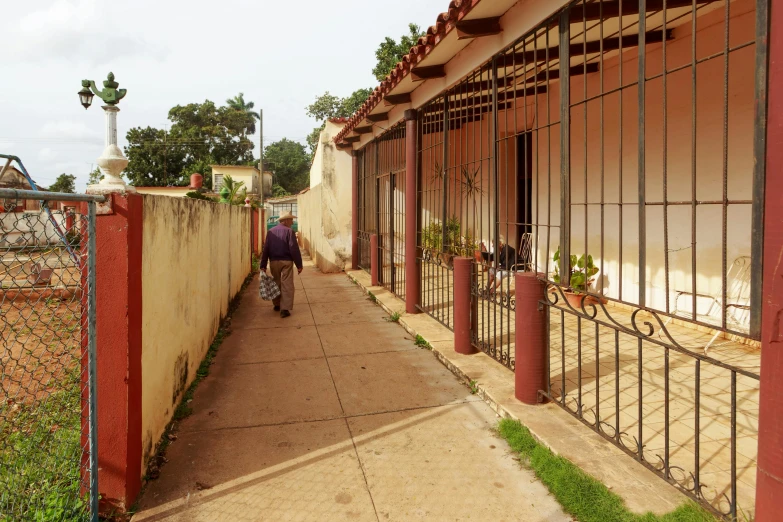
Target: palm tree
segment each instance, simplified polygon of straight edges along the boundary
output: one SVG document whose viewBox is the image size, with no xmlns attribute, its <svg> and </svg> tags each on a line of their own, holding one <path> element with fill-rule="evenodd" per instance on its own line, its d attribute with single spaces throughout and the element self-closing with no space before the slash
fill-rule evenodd
<svg viewBox="0 0 783 522">
<path fill-rule="evenodd" d="M 252 110 L 256 104 L 253 101 L 245 102 L 243 93 L 240 92 L 236 97 L 227 99 L 226 102 L 229 107 L 233 109 L 244 113 L 248 117 L 247 133 L 254 134 L 256 129 L 255 124 L 255 120 L 260 118 L 260 114 Z"/>
</svg>

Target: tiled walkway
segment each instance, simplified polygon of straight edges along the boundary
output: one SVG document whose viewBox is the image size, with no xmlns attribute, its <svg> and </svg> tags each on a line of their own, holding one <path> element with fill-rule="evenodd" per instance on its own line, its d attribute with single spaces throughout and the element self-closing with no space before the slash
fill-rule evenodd
<svg viewBox="0 0 783 522">
<path fill-rule="evenodd" d="M 566 521 L 570 519 L 531 473 L 520 468 L 505 444 L 491 431 L 498 417 L 427 351 L 417 348 L 405 330 L 385 320 L 388 316 L 343 275 L 323 275 L 309 265 L 296 281 L 296 303 L 291 317 L 284 320 L 256 295 L 255 284 L 249 288 L 232 320 L 232 334 L 225 339 L 207 379 L 201 384 L 191 405 L 195 413 L 180 424 L 178 438 L 169 448 L 160 478 L 149 484 L 134 520 L 200 521 L 313 520 L 323 521 L 450 520 Z"/>
</svg>

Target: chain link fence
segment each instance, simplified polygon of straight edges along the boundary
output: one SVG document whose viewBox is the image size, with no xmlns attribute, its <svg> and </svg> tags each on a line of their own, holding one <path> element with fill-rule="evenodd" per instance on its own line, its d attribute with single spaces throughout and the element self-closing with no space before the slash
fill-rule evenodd
<svg viewBox="0 0 783 522">
<path fill-rule="evenodd" d="M 3 334 L 0 349 L 0 521 L 97 521 L 97 461 L 95 449 L 95 370 L 93 273 L 95 201 L 97 197 L 0 189 L 0 330 Z"/>
</svg>

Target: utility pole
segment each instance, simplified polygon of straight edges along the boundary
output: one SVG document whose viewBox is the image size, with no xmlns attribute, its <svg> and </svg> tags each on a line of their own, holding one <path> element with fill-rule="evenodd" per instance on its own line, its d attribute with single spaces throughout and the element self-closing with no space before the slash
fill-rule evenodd
<svg viewBox="0 0 783 522">
<path fill-rule="evenodd" d="M 265 191 L 264 174 L 264 164 L 263 160 L 264 156 L 263 135 L 263 109 L 259 109 L 259 123 L 260 145 L 260 159 L 259 164 L 260 178 L 260 198 L 261 208 L 264 208 Z"/>
</svg>

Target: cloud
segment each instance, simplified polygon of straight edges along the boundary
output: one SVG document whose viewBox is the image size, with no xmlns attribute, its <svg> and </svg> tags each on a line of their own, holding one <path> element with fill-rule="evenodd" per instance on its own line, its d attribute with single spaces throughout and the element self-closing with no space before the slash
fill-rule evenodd
<svg viewBox="0 0 783 522">
<path fill-rule="evenodd" d="M 59 120 L 46 122 L 39 133 L 42 138 L 70 139 L 77 140 L 81 140 L 100 143 L 100 135 L 96 130 L 89 127 L 82 122 L 76 122 L 69 120 Z"/>
<path fill-rule="evenodd" d="M 38 154 L 38 158 L 42 161 L 49 161 L 53 159 L 56 155 L 56 153 L 52 149 L 47 147 L 40 150 Z"/>
<path fill-rule="evenodd" d="M 37 10 L 23 17 L 16 26 L 11 26 L 4 38 L 5 45 L 0 48 L 0 58 L 12 62 L 26 62 L 67 61 L 72 63 L 101 64 L 121 56 L 160 56 L 160 52 L 143 40 L 123 33 L 120 26 L 111 24 L 117 18 L 99 11 L 100 4 L 95 0 L 57 0 L 47 8 Z"/>
</svg>

